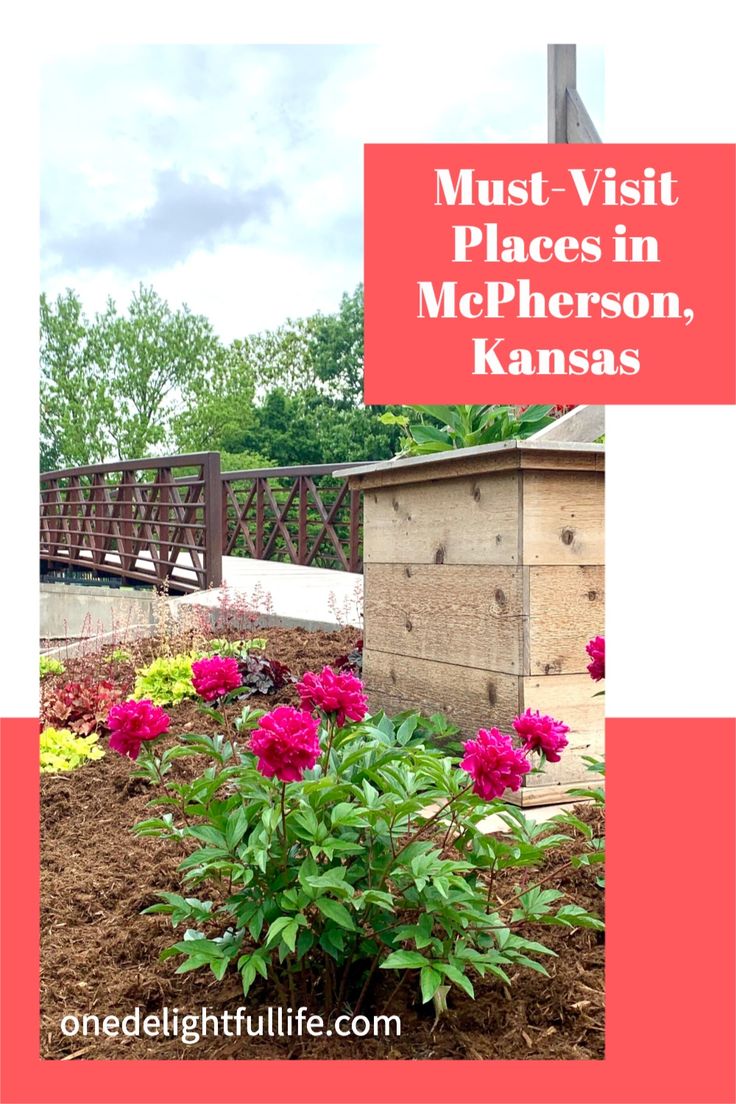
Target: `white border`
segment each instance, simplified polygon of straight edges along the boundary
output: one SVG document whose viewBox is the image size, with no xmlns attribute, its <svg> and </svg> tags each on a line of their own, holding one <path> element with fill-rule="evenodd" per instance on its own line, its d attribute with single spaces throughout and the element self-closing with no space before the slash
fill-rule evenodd
<svg viewBox="0 0 736 1104">
<path fill-rule="evenodd" d="M 5 112 L 2 202 L 4 257 L 2 272 L 4 410 L 1 436 L 3 489 L 0 577 L 4 605 L 0 638 L 0 714 L 33 716 L 37 707 L 37 502 L 38 66 L 40 55 L 86 50 L 101 42 L 339 42 L 404 41 L 408 51 L 439 38 L 457 52 L 469 34 L 526 43 L 551 41 L 602 44 L 606 47 L 606 114 L 600 130 L 607 141 L 734 141 L 735 127 L 731 105 L 736 101 L 731 39 L 716 0 L 703 0 L 697 5 L 618 2 L 614 7 L 584 3 L 524 3 L 513 14 L 506 5 L 377 2 L 370 6 L 332 2 L 274 2 L 266 9 L 254 4 L 131 2 L 124 8 L 69 0 L 64 5 L 7 5 L 2 27 L 6 49 L 0 74 Z M 609 715 L 719 716 L 734 711 L 733 444 L 736 434 L 734 408 L 608 408 L 608 475 L 607 516 L 609 680 L 606 685 Z"/>
</svg>

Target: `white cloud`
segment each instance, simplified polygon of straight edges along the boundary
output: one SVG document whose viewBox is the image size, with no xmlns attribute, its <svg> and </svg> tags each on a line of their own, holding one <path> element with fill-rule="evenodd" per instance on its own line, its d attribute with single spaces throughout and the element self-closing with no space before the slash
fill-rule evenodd
<svg viewBox="0 0 736 1104">
<path fill-rule="evenodd" d="M 52 59 L 45 69 L 42 130 L 43 286 L 51 295 L 68 286 L 77 288 L 90 312 L 101 307 L 109 292 L 123 304 L 139 281 L 152 284 L 175 305 L 182 301 L 208 315 L 225 339 L 275 325 L 289 316 L 336 309 L 342 291 L 351 290 L 362 277 L 362 177 L 365 141 L 544 141 L 546 124 L 545 49 L 522 49 L 468 35 L 454 44 L 357 46 L 133 46 L 80 51 Z M 192 195 L 209 203 L 206 182 L 222 190 L 223 207 L 235 213 L 221 221 L 192 212 Z M 237 217 L 247 195 L 280 196 L 248 221 Z M 591 77 L 585 99 L 594 110 L 602 93 Z M 166 228 L 158 247 L 144 237 L 149 226 Z M 161 188 L 175 180 L 200 182 L 190 194 L 181 186 Z M 120 247 L 133 227 L 139 235 Z"/>
</svg>

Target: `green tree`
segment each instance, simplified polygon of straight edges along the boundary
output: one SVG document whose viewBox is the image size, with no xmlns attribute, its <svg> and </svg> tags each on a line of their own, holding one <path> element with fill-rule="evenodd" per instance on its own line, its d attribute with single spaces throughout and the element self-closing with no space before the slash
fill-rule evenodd
<svg viewBox="0 0 736 1104">
<path fill-rule="evenodd" d="M 326 393 L 353 406 L 362 405 L 364 352 L 364 291 L 361 283 L 352 294 L 344 293 L 337 313 L 329 315 L 315 314 L 309 321 L 309 329 L 311 362 L 316 378 L 326 385 Z"/>
<path fill-rule="evenodd" d="M 362 404 L 363 374 L 363 327 L 364 305 L 363 285 L 359 284 L 352 294 L 343 294 L 338 311 L 332 314 L 317 313 L 305 319 L 289 320 L 275 330 L 249 336 L 243 343 L 243 353 L 252 367 L 259 390 L 268 392 L 276 387 L 293 396 L 313 387 L 333 400 L 354 406 Z"/>
<path fill-rule="evenodd" d="M 362 283 L 350 294 L 344 293 L 337 313 L 327 315 L 320 313 L 296 322 L 291 320 L 277 330 L 251 337 L 243 343 L 244 355 L 251 365 L 260 399 L 256 404 L 254 425 L 239 438 L 239 447 L 258 448 L 272 456 L 279 466 L 390 458 L 397 450 L 400 436 L 397 426 L 381 424 L 380 417 L 388 408 L 381 406 L 364 407 L 362 400 L 363 376 L 363 327 L 364 299 Z"/>
<path fill-rule="evenodd" d="M 118 458 L 134 459 L 172 446 L 172 419 L 195 400 L 207 383 L 221 369 L 227 352 L 205 317 L 193 314 L 185 305 L 174 311 L 153 289 L 141 286 L 131 299 L 127 314 L 120 314 L 113 300 L 91 322 L 85 317 L 78 296 L 70 289 L 53 303 L 41 296 L 41 381 L 42 459 L 52 458 L 71 466 Z"/>
<path fill-rule="evenodd" d="M 337 463 L 352 460 L 389 458 L 395 453 L 399 439 L 398 428 L 381 424 L 372 408 L 354 407 L 346 403 L 338 403 L 312 386 L 292 395 L 282 388 L 273 388 L 254 409 L 253 425 L 230 445 L 237 451 L 257 451 L 268 456 L 279 466 Z"/>
<path fill-rule="evenodd" d="M 241 355 L 251 368 L 258 393 L 263 395 L 277 388 L 288 395 L 294 395 L 314 382 L 315 375 L 310 346 L 310 319 L 293 320 L 288 318 L 283 325 L 275 329 L 247 336 L 239 343 Z"/>
<path fill-rule="evenodd" d="M 105 428 L 113 412 L 109 397 L 101 385 L 92 349 L 91 328 L 83 313 L 81 303 L 73 291 L 68 290 L 53 303 L 42 294 L 40 308 L 41 343 L 40 348 L 40 425 L 42 470 L 51 470 L 60 466 L 75 466 L 104 461 L 111 453 L 112 440 Z"/>
<path fill-rule="evenodd" d="M 255 410 L 256 419 L 252 431 L 243 439 L 243 448 L 259 449 L 271 457 L 278 466 L 317 464 L 323 460 L 313 422 L 301 399 L 301 395 L 291 396 L 282 388 L 273 388 Z"/>
<path fill-rule="evenodd" d="M 154 448 L 165 447 L 171 438 L 171 420 L 192 395 L 197 393 L 221 369 L 226 351 L 207 318 L 191 313 L 185 305 L 175 311 L 151 288 L 141 287 L 133 296 L 126 316 L 119 315 L 111 299 L 104 314 L 98 315 L 93 329 L 98 351 L 98 362 L 107 369 L 110 391 L 115 404 L 116 416 L 109 429 L 119 458 L 145 456 Z"/>
<path fill-rule="evenodd" d="M 231 450 L 252 428 L 255 418 L 253 409 L 255 386 L 250 366 L 241 354 L 241 343 L 236 343 L 228 349 L 207 374 L 192 379 L 186 389 L 184 408 L 172 418 L 172 430 L 177 448 L 184 453 L 217 448 Z"/>
<path fill-rule="evenodd" d="M 360 284 L 352 294 L 344 294 L 337 313 L 289 321 L 276 329 L 242 338 L 226 348 L 216 337 L 209 322 L 184 307 L 174 311 L 153 289 L 141 286 L 123 315 L 110 299 L 105 310 L 89 322 L 75 293 L 70 290 L 53 302 L 41 298 L 41 377 L 42 467 L 78 466 L 116 458 L 131 459 L 163 451 L 190 452 L 220 450 L 224 470 L 388 458 L 398 450 L 399 428 L 379 421 L 386 407 L 365 407 L 362 402 L 363 350 L 363 288 Z"/>
</svg>

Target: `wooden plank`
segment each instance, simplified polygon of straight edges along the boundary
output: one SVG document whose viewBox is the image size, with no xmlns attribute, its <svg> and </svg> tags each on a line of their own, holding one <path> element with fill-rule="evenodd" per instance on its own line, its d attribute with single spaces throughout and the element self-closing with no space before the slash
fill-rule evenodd
<svg viewBox="0 0 736 1104">
<path fill-rule="evenodd" d="M 528 568 L 529 586 L 528 612 L 529 666 L 527 674 L 542 674 L 584 673 L 590 660 L 585 651 L 585 646 L 592 637 L 603 632 L 605 607 L 605 568 L 599 565 L 566 565 L 562 566 L 536 566 Z"/>
<path fill-rule="evenodd" d="M 364 677 L 371 709 L 385 708 L 389 712 L 398 712 L 404 709 L 416 709 L 426 714 L 441 713 L 460 728 L 466 739 L 473 736 L 479 727 L 498 727 L 510 732 L 511 721 L 519 712 L 519 678 L 500 672 L 459 666 L 406 656 L 395 655 L 369 648 L 364 653 Z"/>
<path fill-rule="evenodd" d="M 434 660 L 439 662 L 515 674 L 522 672 L 522 573 L 520 568 L 496 565 L 388 564 L 370 563 L 365 568 L 365 647 L 399 655 Z"/>
<path fill-rule="evenodd" d="M 349 478 L 350 486 L 357 489 L 368 490 L 378 487 L 388 487 L 413 483 L 422 483 L 432 480 L 453 479 L 465 476 L 474 476 L 488 473 L 515 470 L 520 467 L 520 453 L 516 448 L 504 451 L 466 456 L 461 456 L 462 450 L 455 450 L 446 454 L 441 454 L 441 460 L 434 456 L 426 458 L 426 463 L 405 466 L 387 467 L 362 475 L 356 475 Z"/>
<path fill-rule="evenodd" d="M 525 471 L 523 477 L 523 562 L 530 565 L 579 564 L 601 564 L 605 563 L 604 548 L 604 473 L 594 471 L 570 473 L 557 472 Z"/>
<path fill-rule="evenodd" d="M 601 466 L 604 456 L 602 452 L 584 451 L 592 446 L 583 444 L 578 450 L 571 444 L 567 452 L 564 447 L 546 449 L 538 447 L 525 448 L 522 442 L 518 448 L 495 451 L 456 450 L 446 453 L 417 458 L 424 463 L 387 465 L 376 470 L 349 476 L 350 488 L 364 490 L 466 476 L 474 476 L 523 468 L 545 470 L 593 471 Z"/>
<path fill-rule="evenodd" d="M 519 475 L 516 471 L 462 477 L 450 480 L 435 480 L 367 491 L 364 499 L 365 563 L 515 564 L 519 563 Z"/>
<path fill-rule="evenodd" d="M 605 407 L 598 405 L 579 405 L 570 410 L 531 436 L 527 440 L 536 444 L 552 442 L 565 442 L 569 443 L 594 442 L 605 433 Z"/>
<path fill-rule="evenodd" d="M 601 776 L 586 771 L 587 777 L 580 782 L 561 783 L 557 785 L 543 785 L 532 787 L 526 786 L 515 792 L 507 791 L 504 795 L 504 801 L 522 808 L 573 802 L 587 803 L 592 799 L 578 798 L 569 791 L 581 788 L 591 788 L 602 789 L 605 793 L 605 781 Z"/>
<path fill-rule="evenodd" d="M 567 453 L 553 449 L 556 442 L 550 442 L 550 448 L 544 449 L 541 442 L 535 448 L 519 449 L 521 469 L 546 471 L 585 472 L 605 469 L 605 454 L 601 452 L 575 452 Z"/>
<path fill-rule="evenodd" d="M 199 580 L 202 587 L 219 587 L 222 582 L 223 531 L 222 526 L 220 452 L 210 452 L 205 454 L 202 466 L 202 477 L 204 484 L 202 491 L 202 498 L 205 513 L 204 520 L 206 526 L 204 552 L 204 577 Z"/>
<path fill-rule="evenodd" d="M 601 139 L 580 96 L 575 88 L 567 87 L 565 102 L 566 114 L 566 139 L 568 143 L 600 143 Z"/>
<path fill-rule="evenodd" d="M 599 143 L 601 139 L 576 89 L 576 46 L 555 44 L 548 47 L 548 141 L 555 143 Z"/>
<path fill-rule="evenodd" d="M 547 65 L 548 87 L 547 92 L 548 114 L 548 142 L 559 143 L 566 143 L 568 139 L 566 94 L 568 88 L 575 88 L 576 80 L 576 46 L 571 44 L 552 44 L 547 46 Z"/>
<path fill-rule="evenodd" d="M 603 756 L 604 748 L 604 697 L 594 697 L 599 687 L 586 674 L 531 676 L 522 679 L 522 709 L 531 708 L 552 716 L 570 726 L 569 743 L 559 763 L 546 765 L 544 775 L 530 776 L 528 782 L 529 787 L 580 781 L 591 777 L 582 759 L 583 755 Z"/>
</svg>

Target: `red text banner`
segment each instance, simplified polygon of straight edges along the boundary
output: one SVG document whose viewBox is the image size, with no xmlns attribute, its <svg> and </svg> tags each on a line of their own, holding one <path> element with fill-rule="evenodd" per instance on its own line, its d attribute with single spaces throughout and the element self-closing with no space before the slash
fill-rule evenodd
<svg viewBox="0 0 736 1104">
<path fill-rule="evenodd" d="M 365 156 L 365 398 L 368 403 L 734 403 L 734 145 L 453 145 L 366 145 Z"/>
</svg>

